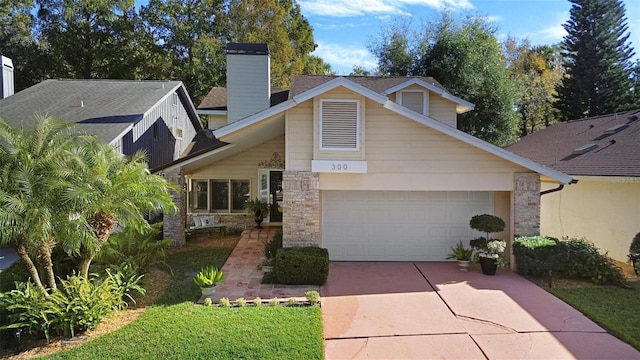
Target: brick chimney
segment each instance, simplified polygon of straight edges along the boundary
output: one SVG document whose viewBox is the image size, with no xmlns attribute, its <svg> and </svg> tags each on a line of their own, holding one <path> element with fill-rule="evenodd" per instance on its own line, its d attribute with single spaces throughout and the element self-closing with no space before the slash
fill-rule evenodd
<svg viewBox="0 0 640 360">
<path fill-rule="evenodd" d="M 8 97 L 14 94 L 14 69 L 12 61 L 8 58 L 4 56 L 0 56 L 0 60 L 2 69 L 2 73 L 0 79 L 0 99 Z"/>
<path fill-rule="evenodd" d="M 231 123 L 266 109 L 270 107 L 270 58 L 268 44 L 228 43 L 226 48 L 227 66 L 227 99 L 228 123 Z"/>
</svg>

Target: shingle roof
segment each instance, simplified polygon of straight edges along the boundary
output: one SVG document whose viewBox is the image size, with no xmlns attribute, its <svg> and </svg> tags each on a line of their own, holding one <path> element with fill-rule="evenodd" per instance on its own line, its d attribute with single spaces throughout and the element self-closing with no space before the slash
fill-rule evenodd
<svg viewBox="0 0 640 360">
<path fill-rule="evenodd" d="M 386 90 L 413 79 L 419 79 L 425 82 L 433 85 L 447 92 L 445 88 L 434 79 L 430 77 L 383 77 L 361 76 L 342 76 L 345 78 L 378 93 L 382 94 Z M 293 77 L 289 97 L 292 98 L 299 94 L 323 84 L 336 78 L 336 76 L 314 75 L 299 75 Z"/>
<path fill-rule="evenodd" d="M 180 81 L 144 81 L 122 80 L 55 80 L 48 80 L 19 92 L 5 99 L 0 100 L 0 117 L 6 121 L 12 126 L 31 126 L 35 120 L 35 113 L 56 116 L 64 120 L 76 123 L 79 131 L 95 135 L 100 139 L 106 142 L 110 142 L 116 138 L 131 125 L 142 119 L 144 114 L 168 94 L 181 85 Z"/>
<path fill-rule="evenodd" d="M 227 111 L 227 89 L 223 87 L 213 87 L 197 108 L 199 110 L 220 110 Z M 275 89 L 271 89 L 270 106 L 274 106 L 288 99 L 289 90 Z"/>
<path fill-rule="evenodd" d="M 542 164 L 570 175 L 605 176 L 640 177 L 640 109 L 626 112 L 576 120 L 552 125 L 544 129 L 524 137 L 506 148 L 508 150 Z M 575 150 L 595 143 L 595 148 L 580 154 Z M 606 133 L 606 129 L 612 129 Z"/>
</svg>

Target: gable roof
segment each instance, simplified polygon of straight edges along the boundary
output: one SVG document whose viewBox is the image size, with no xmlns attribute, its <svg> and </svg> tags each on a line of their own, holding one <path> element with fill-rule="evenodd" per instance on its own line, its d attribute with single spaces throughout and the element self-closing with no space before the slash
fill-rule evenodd
<svg viewBox="0 0 640 360">
<path fill-rule="evenodd" d="M 488 152 L 506 160 L 565 184 L 574 182 L 570 176 L 498 147 L 429 117 L 417 113 L 403 106 L 391 101 L 385 96 L 367 87 L 353 81 L 348 77 L 330 77 L 329 81 L 322 81 L 317 85 L 293 96 L 294 90 L 290 93 L 289 100 L 271 107 L 265 110 L 217 129 L 213 133 L 221 142 L 241 130 L 247 129 L 258 134 L 264 131 L 257 126 L 253 126 L 284 112 L 299 104 L 323 93 L 339 87 L 344 87 L 380 104 L 385 108 L 443 133 L 459 140 Z M 194 157 L 187 159 L 180 159 L 172 163 L 170 167 L 185 165 L 192 161 L 196 161 L 207 153 L 206 149 Z M 209 149 L 212 151 L 220 149 L 220 146 Z"/>
<path fill-rule="evenodd" d="M 205 114 L 210 113 L 213 111 L 227 112 L 227 89 L 223 87 L 213 87 L 197 107 L 198 113 Z M 289 95 L 289 90 L 285 90 L 275 88 L 271 89 L 270 106 L 274 106 L 282 102 L 286 101 Z"/>
<path fill-rule="evenodd" d="M 151 81 L 79 79 L 50 79 L 28 88 L 0 101 L 0 117 L 13 127 L 30 126 L 34 123 L 36 113 L 55 116 L 67 121 L 76 123 L 76 128 L 81 132 L 96 135 L 100 140 L 110 143 L 124 134 L 158 104 L 173 93 L 177 92 L 187 111 L 195 129 L 199 131 L 202 127 L 194 107 L 181 81 Z"/>
<path fill-rule="evenodd" d="M 611 114 L 555 124 L 522 138 L 517 142 L 506 148 L 511 151 L 552 168 L 572 175 L 640 177 L 640 109 L 616 114 Z"/>
<path fill-rule="evenodd" d="M 434 79 L 430 77 L 382 77 L 360 76 L 346 76 L 343 77 L 372 91 L 385 96 L 402 90 L 412 85 L 419 85 L 457 104 L 457 112 L 462 113 L 471 110 L 475 107 L 472 103 L 457 97 L 448 92 L 443 86 Z M 336 78 L 336 76 L 314 75 L 297 75 L 292 78 L 292 83 L 289 97 L 292 98 L 313 88 L 316 88 Z"/>
</svg>

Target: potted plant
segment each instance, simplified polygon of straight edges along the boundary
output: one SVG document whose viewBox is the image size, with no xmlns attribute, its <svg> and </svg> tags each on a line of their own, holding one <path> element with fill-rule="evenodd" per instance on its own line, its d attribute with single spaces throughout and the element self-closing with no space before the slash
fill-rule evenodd
<svg viewBox="0 0 640 360">
<path fill-rule="evenodd" d="M 200 272 L 195 275 L 194 280 L 195 284 L 199 286 L 201 290 L 202 295 L 210 297 L 214 295 L 216 290 L 216 285 L 224 281 L 224 273 L 217 268 L 212 266 L 209 266 L 201 268 Z"/>
<path fill-rule="evenodd" d="M 275 260 L 275 256 L 278 249 L 282 248 L 282 232 L 278 231 L 270 240 L 264 242 L 263 250 L 265 259 L 262 264 L 262 270 L 265 272 L 273 272 L 273 267 Z"/>
<path fill-rule="evenodd" d="M 488 275 L 495 275 L 498 267 L 504 267 L 506 264 L 506 260 L 501 256 L 506 248 L 506 241 L 494 239 L 487 242 L 485 249 L 479 250 L 478 256 L 482 271 L 483 274 Z"/>
<path fill-rule="evenodd" d="M 447 259 L 453 259 L 458 260 L 459 270 L 467 273 L 469 267 L 471 258 L 473 254 L 473 248 L 465 248 L 461 240 L 456 247 L 451 248 L 452 252 L 448 255 Z"/>
<path fill-rule="evenodd" d="M 262 229 L 261 223 L 264 221 L 264 217 L 268 216 L 269 212 L 269 204 L 265 202 L 262 202 L 260 199 L 256 198 L 255 199 L 246 201 L 244 207 L 247 211 L 254 214 L 255 218 L 254 220 L 257 224 L 256 229 Z"/>
</svg>

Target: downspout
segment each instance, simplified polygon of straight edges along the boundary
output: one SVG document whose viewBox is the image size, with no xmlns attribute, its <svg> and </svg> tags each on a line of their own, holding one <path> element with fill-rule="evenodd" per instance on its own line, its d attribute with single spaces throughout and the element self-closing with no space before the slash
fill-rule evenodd
<svg viewBox="0 0 640 360">
<path fill-rule="evenodd" d="M 561 184 L 556 188 L 547 190 L 540 192 L 540 196 L 555 192 L 560 191 L 564 188 L 565 184 Z M 572 181 L 568 184 L 575 184 L 579 181 L 578 180 L 572 179 Z"/>
</svg>

